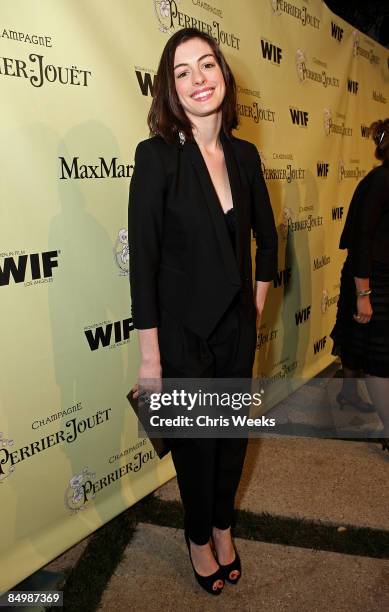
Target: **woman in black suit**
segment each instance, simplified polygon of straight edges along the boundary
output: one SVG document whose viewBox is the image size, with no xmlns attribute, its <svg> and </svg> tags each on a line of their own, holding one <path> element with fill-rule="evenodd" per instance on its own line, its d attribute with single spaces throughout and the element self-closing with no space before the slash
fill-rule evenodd
<svg viewBox="0 0 389 612">
<path fill-rule="evenodd" d="M 366 384 L 371 398 L 384 426 L 382 443 L 383 449 L 389 450 L 389 245 L 389 119 L 372 123 L 371 133 L 376 146 L 375 156 L 383 163 L 370 171 L 357 186 L 350 205 L 340 241 L 340 248 L 349 250 L 342 270 L 340 296 L 338 303 L 337 320 L 331 335 L 334 342 L 333 354 L 340 355 L 343 368 L 343 388 L 337 399 L 341 405 L 349 404 L 364 411 L 364 404 L 358 396 L 356 379 L 361 371 L 366 375 Z"/>
<path fill-rule="evenodd" d="M 139 330 L 141 358 L 138 380 L 169 378 L 251 378 L 256 348 L 256 318 L 261 316 L 268 288 L 277 271 L 277 236 L 273 215 L 256 148 L 252 143 L 232 137 L 231 130 L 237 126 L 236 89 L 233 75 L 214 39 L 196 29 L 188 28 L 175 33 L 165 46 L 156 76 L 154 96 L 148 119 L 151 137 L 137 145 L 129 201 L 130 280 L 134 328 Z M 199 583 L 211 594 L 220 594 L 226 580 L 235 584 L 241 576 L 240 560 L 231 538 L 235 494 L 241 475 L 248 438 L 169 440 L 185 514 L 185 535 L 195 575 Z M 251 228 L 256 236 L 255 296 L 253 292 L 251 260 Z"/>
</svg>

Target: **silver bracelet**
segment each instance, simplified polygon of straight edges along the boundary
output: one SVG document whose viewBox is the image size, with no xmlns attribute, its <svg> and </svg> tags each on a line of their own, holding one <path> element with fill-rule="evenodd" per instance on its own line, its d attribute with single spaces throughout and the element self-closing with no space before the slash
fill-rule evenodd
<svg viewBox="0 0 389 612">
<path fill-rule="evenodd" d="M 359 297 L 367 296 L 371 294 L 372 292 L 372 290 L 370 289 L 365 289 L 367 290 L 362 290 L 356 291 L 356 295 Z"/>
</svg>

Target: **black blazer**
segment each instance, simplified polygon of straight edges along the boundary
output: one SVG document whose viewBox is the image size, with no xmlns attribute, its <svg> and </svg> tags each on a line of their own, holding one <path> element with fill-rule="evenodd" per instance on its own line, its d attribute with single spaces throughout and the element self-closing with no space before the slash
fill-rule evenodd
<svg viewBox="0 0 389 612">
<path fill-rule="evenodd" d="M 255 233 L 257 245 L 255 279 L 271 282 L 277 270 L 277 236 L 272 209 L 261 169 L 259 153 L 253 144 L 234 137 L 230 139 L 222 133 L 221 138 L 237 220 L 236 246 L 237 252 L 235 256 L 221 206 L 199 147 L 195 141 L 187 141 L 183 144 L 167 144 L 162 137 L 157 136 L 138 143 L 135 155 L 135 166 L 130 185 L 128 226 L 129 230 L 130 278 L 133 323 L 136 329 L 159 327 L 160 309 L 164 308 L 191 330 L 205 338 L 210 334 L 238 290 L 246 288 L 247 298 L 254 310 L 251 258 L 251 228 Z"/>
<path fill-rule="evenodd" d="M 389 265 L 389 162 L 384 163 L 370 171 L 359 183 L 352 198 L 341 237 L 339 246 L 342 250 L 348 248 L 351 266 L 351 272 L 354 277 L 369 278 L 372 271 L 373 261 L 378 261 Z"/>
</svg>

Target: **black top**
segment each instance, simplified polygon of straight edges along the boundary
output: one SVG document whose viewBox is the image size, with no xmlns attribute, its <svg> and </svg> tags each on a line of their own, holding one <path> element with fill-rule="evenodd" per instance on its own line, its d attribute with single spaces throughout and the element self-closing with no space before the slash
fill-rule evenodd
<svg viewBox="0 0 389 612">
<path fill-rule="evenodd" d="M 236 241 L 236 211 L 234 207 L 233 207 L 224 213 L 224 217 L 226 222 L 226 224 L 234 251 L 235 251 Z"/>
<path fill-rule="evenodd" d="M 343 249 L 348 249 L 350 257 L 352 274 L 356 277 L 367 278 L 371 275 L 373 260 L 389 265 L 389 164 L 386 162 L 372 170 L 363 178 L 357 186 L 352 198 L 341 237 L 339 247 Z"/>
</svg>

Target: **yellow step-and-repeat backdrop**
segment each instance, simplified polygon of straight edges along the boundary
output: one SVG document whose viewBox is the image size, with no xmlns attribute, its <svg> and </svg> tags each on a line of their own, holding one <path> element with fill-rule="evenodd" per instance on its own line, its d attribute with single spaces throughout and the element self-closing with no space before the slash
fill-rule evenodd
<svg viewBox="0 0 389 612">
<path fill-rule="evenodd" d="M 368 141 L 370 122 L 388 115 L 388 51 L 332 14 L 320 0 L 211 0 L 207 2 L 196 0 L 82 0 L 2 0 L 0 8 L 0 98 L 1 120 L 0 159 L 0 323 L 1 327 L 0 408 L 0 591 L 7 590 L 174 475 L 170 457 L 159 461 L 148 442 L 137 437 L 137 423 L 127 407 L 126 393 L 135 380 L 139 359 L 137 338 L 132 326 L 128 279 L 127 201 L 136 144 L 147 136 L 146 119 L 159 57 L 168 37 L 180 27 L 195 26 L 217 38 L 237 78 L 241 124 L 238 135 L 258 144 L 280 236 L 280 266 L 259 332 L 255 375 L 277 379 L 313 376 L 331 362 L 329 334 L 335 318 L 340 268 L 345 255 L 336 249 L 350 197 L 357 183 L 374 165 L 372 140 Z"/>
</svg>

